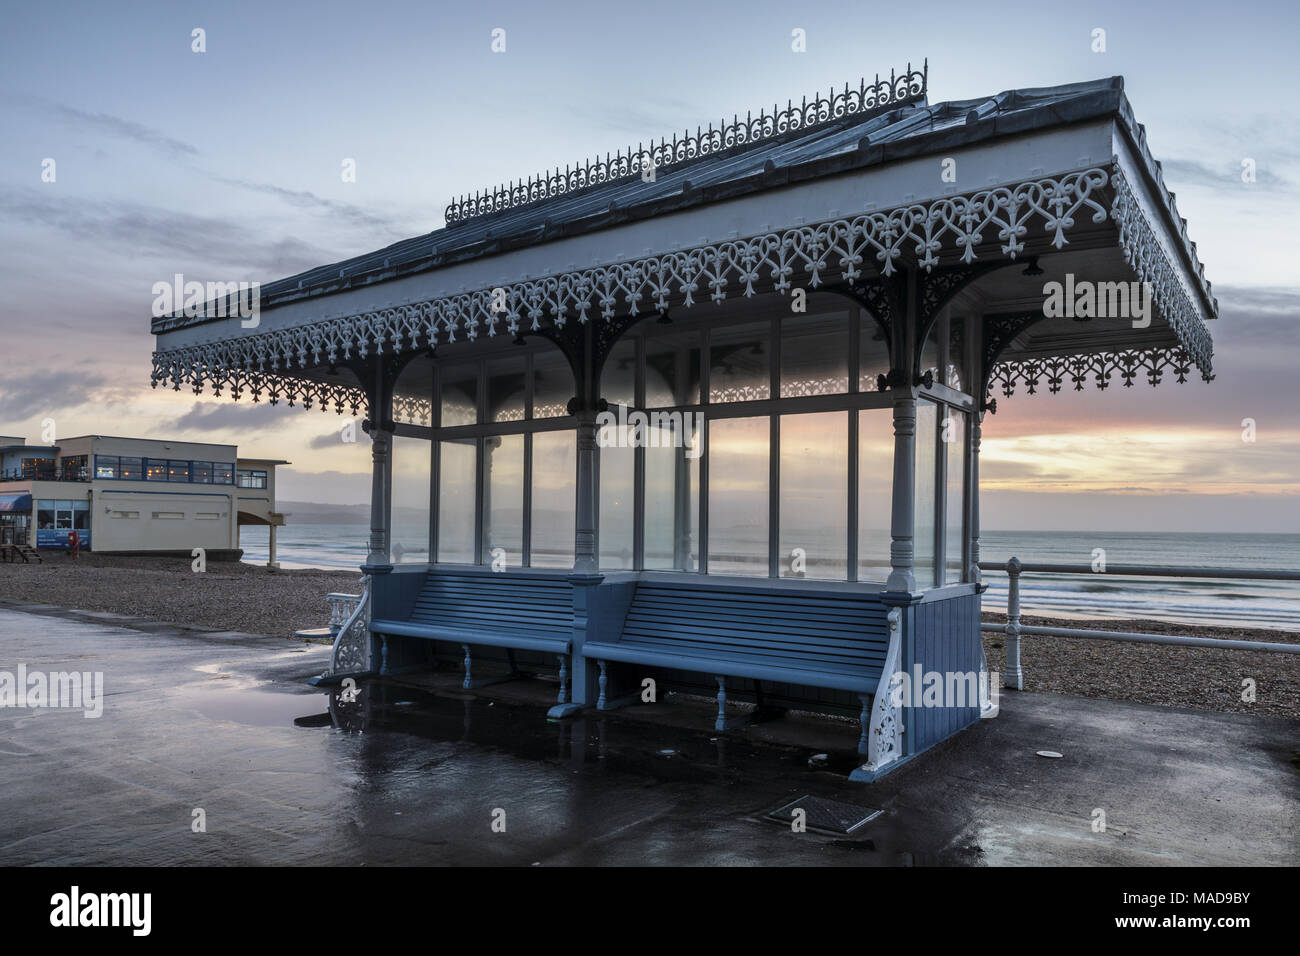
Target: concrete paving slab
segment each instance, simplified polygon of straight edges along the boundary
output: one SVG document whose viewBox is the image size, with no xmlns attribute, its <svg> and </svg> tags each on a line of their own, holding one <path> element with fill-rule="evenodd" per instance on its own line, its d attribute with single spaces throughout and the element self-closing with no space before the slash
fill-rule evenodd
<svg viewBox="0 0 1300 956">
<path fill-rule="evenodd" d="M 329 647 L 261 636 L 95 623 L 73 612 L 0 610 L 0 669 L 102 671 L 105 697 L 102 717 L 87 720 L 79 709 L 0 709 L 0 864 L 367 864 L 1053 865 L 1298 864 L 1300 722 L 1038 694 L 1004 695 L 1001 717 L 985 720 L 870 786 L 849 783 L 855 728 L 826 720 L 783 721 L 726 734 L 713 732 L 705 704 L 669 697 L 658 711 L 639 707 L 557 723 L 544 719 L 555 685 L 540 680 L 500 684 L 466 695 L 451 672 L 366 682 L 356 702 L 310 688 L 304 681 L 324 669 Z M 763 817 L 804 793 L 880 809 L 883 813 L 846 837 L 794 832 Z M 830 770 L 808 768 L 813 753 L 830 753 Z M 204 810 L 207 832 L 193 832 L 194 810 Z M 1098 809 L 1105 812 L 1106 831 L 1093 832 Z M 1058 761 L 1037 757 L 1044 748 L 1064 754 Z"/>
</svg>

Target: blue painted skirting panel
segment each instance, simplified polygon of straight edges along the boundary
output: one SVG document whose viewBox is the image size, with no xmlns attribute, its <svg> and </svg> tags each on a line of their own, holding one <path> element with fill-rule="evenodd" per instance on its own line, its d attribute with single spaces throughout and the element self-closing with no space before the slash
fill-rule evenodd
<svg viewBox="0 0 1300 956">
<path fill-rule="evenodd" d="M 908 643 L 910 653 L 905 656 L 907 673 L 914 676 L 917 663 L 923 672 L 937 672 L 945 677 L 954 673 L 979 673 L 982 664 L 979 595 L 964 595 L 957 597 L 919 604 L 913 608 L 911 632 Z M 909 752 L 916 753 L 946 738 L 979 719 L 978 696 L 970 707 L 913 707 L 909 709 L 910 737 Z"/>
</svg>

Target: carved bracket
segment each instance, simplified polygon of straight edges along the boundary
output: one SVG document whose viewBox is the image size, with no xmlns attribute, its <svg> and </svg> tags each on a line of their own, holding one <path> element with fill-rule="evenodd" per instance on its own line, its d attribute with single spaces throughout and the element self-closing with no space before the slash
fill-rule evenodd
<svg viewBox="0 0 1300 956">
<path fill-rule="evenodd" d="M 362 577 L 362 591 L 354 609 L 339 631 L 334 641 L 329 668 L 323 677 L 337 677 L 345 675 L 359 675 L 373 673 L 375 669 L 371 657 L 371 577 L 367 575 Z"/>
</svg>

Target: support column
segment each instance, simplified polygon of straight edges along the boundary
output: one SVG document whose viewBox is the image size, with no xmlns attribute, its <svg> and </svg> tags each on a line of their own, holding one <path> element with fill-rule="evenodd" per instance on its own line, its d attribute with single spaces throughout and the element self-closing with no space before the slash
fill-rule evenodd
<svg viewBox="0 0 1300 956">
<path fill-rule="evenodd" d="M 981 441 L 981 426 L 984 412 L 977 410 L 972 418 L 970 437 L 968 484 L 969 492 L 969 510 L 967 518 L 968 536 L 967 572 L 969 581 L 978 584 L 982 581 L 979 565 L 980 555 L 979 460 Z"/>
<path fill-rule="evenodd" d="M 595 480 L 597 448 L 596 411 L 589 406 L 577 410 L 576 443 L 577 466 L 576 481 L 575 554 L 574 573 L 579 574 L 595 574 L 598 569 L 598 557 L 596 553 L 596 514 L 597 510 Z"/>
<path fill-rule="evenodd" d="M 916 588 L 914 572 L 914 503 L 915 469 L 916 399 L 910 388 L 897 391 L 893 410 L 895 442 L 892 499 L 890 560 L 891 571 L 885 589 L 892 592 L 914 592 Z"/>
<path fill-rule="evenodd" d="M 967 580 L 978 585 L 983 581 L 980 569 L 980 474 L 979 467 L 982 433 L 982 424 L 985 414 L 985 372 L 983 358 L 983 313 L 977 311 L 967 317 L 965 327 L 967 386 L 975 400 L 971 423 L 969 456 L 967 525 L 968 531 Z"/>
<path fill-rule="evenodd" d="M 269 526 L 269 553 L 267 567 L 273 570 L 279 568 L 277 557 L 277 525 L 272 522 Z"/>
<path fill-rule="evenodd" d="M 369 550 L 363 570 L 367 573 L 384 573 L 392 570 L 389 549 L 389 522 L 391 487 L 391 433 L 372 424 L 371 432 L 372 450 L 372 481 Z"/>
</svg>

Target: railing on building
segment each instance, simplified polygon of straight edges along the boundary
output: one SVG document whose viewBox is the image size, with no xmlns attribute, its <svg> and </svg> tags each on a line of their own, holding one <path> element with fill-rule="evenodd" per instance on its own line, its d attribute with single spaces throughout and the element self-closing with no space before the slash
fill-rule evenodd
<svg viewBox="0 0 1300 956">
<path fill-rule="evenodd" d="M 1021 625 L 1020 576 L 1025 573 L 1068 574 L 1100 573 L 1089 564 L 1025 563 L 1014 557 L 1006 563 L 980 562 L 981 571 L 1003 571 L 1008 575 L 1007 620 L 1005 625 L 989 622 L 981 623 L 981 631 L 1006 634 L 1003 687 L 1023 690 L 1023 668 L 1021 660 L 1021 635 L 1030 635 L 1068 637 L 1088 639 L 1300 654 L 1300 644 L 1266 642 L 1028 625 Z M 1137 565 L 1107 565 L 1104 575 L 1123 577 L 1175 577 L 1209 579 L 1237 579 L 1267 581 L 1300 581 L 1300 571 Z"/>
<path fill-rule="evenodd" d="M 329 630 L 331 638 L 336 637 L 343 626 L 355 611 L 363 595 L 332 592 L 325 596 L 330 608 Z"/>
</svg>

